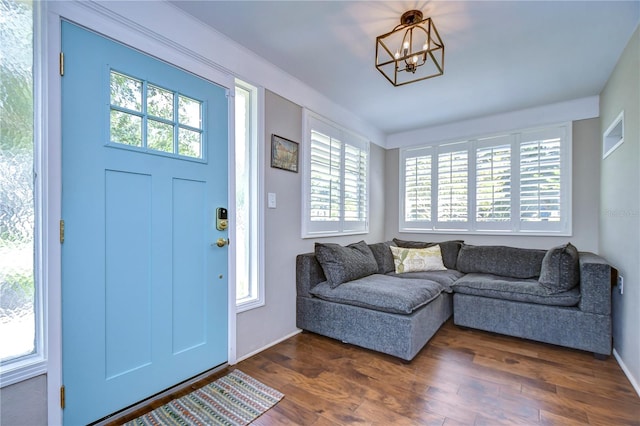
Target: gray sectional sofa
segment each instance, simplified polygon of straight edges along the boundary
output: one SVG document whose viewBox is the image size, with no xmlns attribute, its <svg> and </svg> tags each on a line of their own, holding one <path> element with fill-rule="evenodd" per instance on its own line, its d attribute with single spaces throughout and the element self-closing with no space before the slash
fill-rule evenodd
<svg viewBox="0 0 640 426">
<path fill-rule="evenodd" d="M 611 354 L 611 282 L 614 271 L 604 259 L 592 253 L 578 252 L 571 244 L 546 250 L 525 249 L 500 246 L 472 246 L 459 241 L 432 243 L 396 240 L 368 245 L 363 241 L 345 247 L 335 244 L 316 244 L 315 252 L 298 255 L 296 262 L 297 308 L 297 324 L 299 328 L 410 361 L 453 314 L 454 324 L 593 352 L 599 359 Z M 413 250 L 438 245 L 444 267 L 433 270 L 396 273 L 397 263 L 403 261 L 392 253 L 391 246 L 402 247 L 405 255 Z"/>
</svg>

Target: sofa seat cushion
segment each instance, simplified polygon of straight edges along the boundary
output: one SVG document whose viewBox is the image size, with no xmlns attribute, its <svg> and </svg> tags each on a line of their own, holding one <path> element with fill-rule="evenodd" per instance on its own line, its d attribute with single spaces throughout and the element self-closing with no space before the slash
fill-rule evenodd
<svg viewBox="0 0 640 426">
<path fill-rule="evenodd" d="M 501 299 L 555 306 L 573 306 L 577 305 L 580 299 L 580 292 L 578 287 L 561 293 L 550 294 L 544 287 L 540 285 L 536 279 L 518 279 L 486 274 L 471 273 L 466 275 L 457 281 L 453 286 L 455 292 L 491 298 Z"/>
<path fill-rule="evenodd" d="M 438 297 L 443 290 L 442 286 L 436 282 L 416 279 L 403 279 L 386 275 L 376 274 L 344 283 L 333 289 L 328 282 L 322 282 L 311 289 L 310 293 L 319 298 L 332 302 L 341 303 L 392 313 L 403 314 L 409 314 Z"/>
<path fill-rule="evenodd" d="M 444 287 L 444 291 L 449 293 L 452 292 L 452 285 L 459 279 L 465 275 L 465 274 L 456 270 L 448 269 L 450 270 L 438 271 L 434 271 L 412 272 L 396 274 L 395 272 L 386 275 L 407 279 L 417 279 L 433 281 Z"/>
</svg>

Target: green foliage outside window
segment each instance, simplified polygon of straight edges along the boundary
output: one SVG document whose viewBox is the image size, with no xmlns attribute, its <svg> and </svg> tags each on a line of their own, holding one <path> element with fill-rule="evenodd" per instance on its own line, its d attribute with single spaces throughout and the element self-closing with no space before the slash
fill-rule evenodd
<svg viewBox="0 0 640 426">
<path fill-rule="evenodd" d="M 4 361 L 32 353 L 36 350 L 35 343 L 35 315 L 34 248 L 35 220 L 34 197 L 34 131 L 33 74 L 33 32 L 32 3 L 27 1 L 0 0 L 0 203 L 0 341 L 0 360 Z"/>
</svg>

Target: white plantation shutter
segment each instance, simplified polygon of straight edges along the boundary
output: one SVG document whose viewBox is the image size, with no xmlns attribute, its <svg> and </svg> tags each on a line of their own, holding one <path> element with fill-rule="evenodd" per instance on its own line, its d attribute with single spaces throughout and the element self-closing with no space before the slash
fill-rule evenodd
<svg viewBox="0 0 640 426">
<path fill-rule="evenodd" d="M 402 149 L 400 153 L 400 232 L 462 232 L 506 234 L 571 235 L 571 122 L 542 129 L 526 130 L 437 146 L 430 146 Z"/>
<path fill-rule="evenodd" d="M 447 222 L 446 227 L 451 227 L 455 223 L 466 222 L 468 218 L 468 152 L 465 144 L 456 144 L 452 147 L 447 147 L 438 153 L 437 177 L 437 207 L 438 211 L 437 216 L 439 223 Z"/>
<path fill-rule="evenodd" d="M 413 228 L 423 228 L 431 226 L 432 216 L 432 170 L 433 155 L 431 147 L 426 149 L 410 150 L 404 151 L 401 159 L 404 170 L 404 174 L 401 178 L 401 185 L 405 188 L 403 204 L 404 214 L 401 215 L 401 226 L 406 229 Z"/>
<path fill-rule="evenodd" d="M 362 138 L 312 113 L 305 111 L 305 132 L 308 148 L 305 152 L 305 184 L 303 188 L 303 213 L 302 238 L 326 235 L 368 233 L 368 177 L 369 143 Z"/>
<path fill-rule="evenodd" d="M 344 212 L 345 230 L 362 230 L 363 226 L 367 219 L 367 172 L 367 166 L 368 160 L 366 150 L 349 144 L 345 144 L 344 151 Z"/>
<path fill-rule="evenodd" d="M 316 131 L 311 131 L 311 148 L 310 171 L 311 176 L 310 193 L 310 207 L 309 220 L 314 221 L 336 221 L 340 220 L 341 196 L 341 159 L 342 142 Z"/>
<path fill-rule="evenodd" d="M 520 158 L 519 162 L 520 186 L 519 212 L 520 226 L 522 230 L 554 229 L 560 229 L 567 219 L 563 213 L 566 203 L 566 189 L 563 182 L 566 178 L 566 174 L 563 169 L 562 141 L 564 135 L 561 129 L 549 129 L 551 130 L 523 133 L 520 145 Z"/>
<path fill-rule="evenodd" d="M 506 135 L 477 141 L 476 151 L 476 171 L 475 218 L 478 229 L 511 229 L 512 196 L 511 189 L 512 185 L 511 170 L 512 166 L 511 147 L 511 138 Z"/>
</svg>

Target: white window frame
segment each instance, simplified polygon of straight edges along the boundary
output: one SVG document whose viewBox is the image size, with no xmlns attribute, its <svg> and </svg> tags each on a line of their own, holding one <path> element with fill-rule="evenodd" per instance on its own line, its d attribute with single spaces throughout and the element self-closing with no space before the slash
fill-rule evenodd
<svg viewBox="0 0 640 426">
<path fill-rule="evenodd" d="M 44 171 L 44 163 L 46 147 L 43 143 L 43 136 L 46 132 L 46 95 L 44 73 L 46 50 L 42 43 L 42 34 L 46 34 L 45 19 L 41 2 L 33 1 L 33 103 L 34 115 L 33 119 L 34 133 L 34 210 L 35 218 L 34 241 L 34 271 L 35 299 L 34 304 L 35 316 L 35 353 L 16 358 L 5 362 L 0 365 L 0 388 L 23 381 L 47 372 L 47 321 L 47 305 L 48 295 L 43 285 L 46 263 L 44 247 L 48 246 L 49 241 L 48 234 L 44 229 L 48 219 L 46 212 L 48 201 L 45 192 Z"/>
<path fill-rule="evenodd" d="M 432 145 L 401 148 L 399 158 L 399 232 L 495 235 L 572 236 L 572 122 L 566 122 L 547 126 L 479 136 L 462 141 L 449 142 Z M 561 217 L 560 221 L 525 222 L 520 220 L 520 148 L 522 141 L 560 137 L 560 177 L 561 185 L 560 204 Z M 510 144 L 511 174 L 510 178 L 511 190 L 511 202 L 510 221 L 489 223 L 476 220 L 476 191 L 477 187 L 476 170 L 477 154 L 478 148 L 503 145 Z M 468 152 L 467 220 L 456 222 L 438 222 L 438 154 L 459 150 L 462 145 Z M 406 163 L 407 159 L 424 155 L 430 155 L 432 160 L 431 165 L 432 181 L 431 196 L 431 220 L 417 221 L 407 220 L 405 213 Z"/>
<path fill-rule="evenodd" d="M 251 291 L 249 296 L 240 299 L 236 297 L 236 312 L 239 313 L 260 307 L 265 305 L 264 254 L 264 201 L 262 195 L 264 191 L 264 120 L 264 90 L 239 79 L 235 79 L 235 86 L 249 92 L 250 102 L 250 120 L 248 132 L 251 146 L 251 182 L 249 191 L 250 197 L 250 238 L 249 271 L 241 271 L 249 275 Z M 239 266 L 236 262 L 236 276 L 241 273 Z M 237 212 L 234 206 L 232 215 Z M 237 250 L 238 244 L 232 244 Z M 238 98 L 234 95 L 234 101 Z M 236 185 L 240 184 L 236 179 Z"/>
<path fill-rule="evenodd" d="M 369 232 L 370 175 L 370 142 L 360 135 L 304 108 L 303 113 L 303 138 L 302 155 L 304 159 L 302 194 L 302 221 L 301 238 L 311 238 L 341 235 L 352 235 L 365 234 Z M 341 149 L 340 170 L 341 179 L 339 201 L 339 214 L 337 220 L 331 221 L 310 221 L 311 207 L 311 137 L 312 129 L 342 143 Z M 364 191 L 364 219 L 360 221 L 349 221 L 345 219 L 344 209 L 345 175 L 345 145 L 349 145 L 364 152 L 366 157 Z"/>
</svg>

